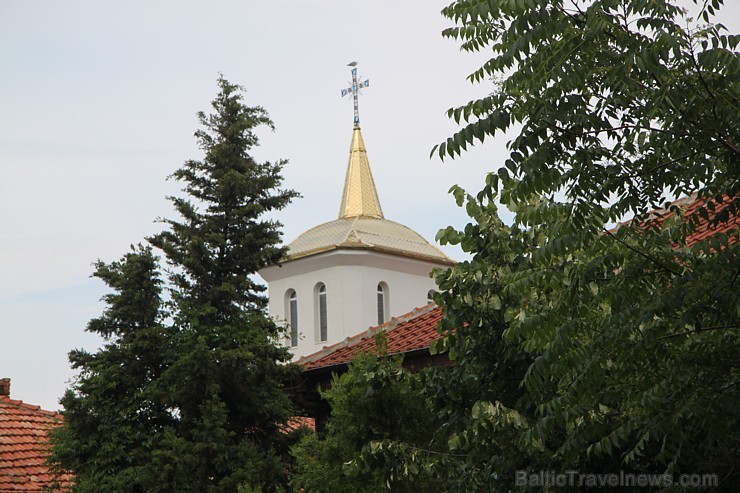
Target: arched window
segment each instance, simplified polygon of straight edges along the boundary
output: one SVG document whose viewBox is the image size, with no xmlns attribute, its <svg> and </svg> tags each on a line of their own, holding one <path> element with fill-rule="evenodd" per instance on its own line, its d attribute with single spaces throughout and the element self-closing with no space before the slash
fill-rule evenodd
<svg viewBox="0 0 740 493">
<path fill-rule="evenodd" d="M 291 289 L 286 294 L 286 308 L 285 312 L 287 317 L 290 329 L 290 346 L 295 348 L 298 344 L 298 314 L 297 295 L 295 290 Z"/>
<path fill-rule="evenodd" d="M 328 324 L 327 301 L 327 294 L 326 287 L 322 282 L 316 285 L 316 300 L 317 314 L 318 336 L 319 342 L 325 342 L 328 338 Z"/>
<path fill-rule="evenodd" d="M 388 318 L 388 306 L 389 302 L 388 297 L 388 287 L 386 283 L 382 282 L 377 285 L 377 311 L 378 325 L 383 324 Z"/>
</svg>

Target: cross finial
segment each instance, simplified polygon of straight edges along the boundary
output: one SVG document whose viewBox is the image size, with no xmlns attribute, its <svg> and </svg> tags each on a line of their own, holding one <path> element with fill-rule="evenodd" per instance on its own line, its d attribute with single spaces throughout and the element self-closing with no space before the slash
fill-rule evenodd
<svg viewBox="0 0 740 493">
<path fill-rule="evenodd" d="M 352 83 L 350 87 L 342 90 L 341 91 L 342 98 L 343 97 L 351 93 L 353 95 L 354 109 L 354 126 L 359 127 L 358 95 L 360 90 L 364 87 L 369 87 L 369 80 L 366 80 L 358 82 L 357 71 L 357 67 L 356 69 L 357 62 L 353 61 L 348 64 L 348 66 L 352 67 Z"/>
</svg>

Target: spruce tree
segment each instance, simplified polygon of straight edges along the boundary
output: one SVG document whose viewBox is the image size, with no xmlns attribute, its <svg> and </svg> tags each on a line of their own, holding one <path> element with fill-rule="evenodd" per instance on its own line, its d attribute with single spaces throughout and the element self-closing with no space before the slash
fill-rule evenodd
<svg viewBox="0 0 740 493">
<path fill-rule="evenodd" d="M 161 376 L 166 358 L 162 350 L 166 345 L 167 332 L 161 324 L 161 283 L 156 259 L 150 248 L 138 246 L 120 260 L 109 264 L 98 261 L 93 276 L 101 278 L 114 292 L 103 297 L 108 306 L 103 315 L 90 321 L 86 330 L 102 335 L 106 343 L 94 354 L 79 349 L 69 352 L 70 363 L 79 374 L 72 388 L 66 391 L 60 402 L 64 407 L 64 426 L 57 430 L 53 438 L 54 447 L 51 458 L 62 470 L 75 472 L 77 492 L 115 491 L 144 491 L 140 487 L 149 467 L 149 450 L 155 437 L 154 430 L 172 425 L 174 420 L 151 383 Z"/>
<path fill-rule="evenodd" d="M 126 491 L 231 492 L 242 486 L 256 491 L 275 491 L 285 484 L 285 439 L 279 428 L 291 415 L 291 405 L 282 388 L 295 372 L 286 349 L 279 345 L 281 330 L 267 314 L 264 289 L 252 277 L 263 266 L 279 261 L 286 251 L 281 245 L 280 223 L 264 216 L 286 206 L 297 192 L 281 189 L 283 161 L 258 163 L 248 152 L 259 144 L 255 131 L 260 126 L 274 127 L 264 108 L 244 105 L 241 88 L 220 77 L 212 114 L 198 113 L 202 127 L 195 135 L 204 154 L 202 160 L 188 160 L 172 177 L 184 184 L 185 197 L 170 197 L 180 218 L 163 220 L 168 228 L 148 240 L 161 251 L 167 261 L 168 297 L 163 303 L 156 259 L 149 247 L 139 248 L 114 264 L 99 263 L 96 274 L 117 292 L 104 298 L 109 307 L 101 318 L 92 321 L 87 329 L 103 336 L 107 343 L 94 355 L 74 350 L 69 357 L 81 374 L 62 400 L 66 422 L 54 438 L 53 459 L 62 470 L 70 470 L 76 475 L 76 491 Z"/>
</svg>

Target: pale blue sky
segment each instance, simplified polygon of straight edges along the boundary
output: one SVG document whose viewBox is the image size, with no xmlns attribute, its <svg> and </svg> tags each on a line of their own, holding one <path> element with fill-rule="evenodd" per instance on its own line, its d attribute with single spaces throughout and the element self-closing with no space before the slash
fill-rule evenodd
<svg viewBox="0 0 740 493">
<path fill-rule="evenodd" d="M 262 132 L 262 146 L 253 153 L 260 159 L 289 159 L 285 184 L 304 195 L 279 215 L 287 242 L 314 225 L 337 217 L 352 128 L 352 103 L 339 92 L 351 80 L 347 62 L 358 60 L 359 73 L 372 81 L 359 102 L 363 132 L 385 217 L 410 226 L 432 241 L 437 230 L 448 225 L 464 226 L 466 217 L 446 192 L 455 182 L 474 192 L 481 188 L 487 171 L 496 169 L 503 162 L 505 138 L 487 144 L 450 163 L 428 158 L 432 146 L 449 136 L 457 127 L 445 117 L 445 110 L 486 93 L 490 87 L 470 85 L 464 78 L 483 57 L 459 52 L 456 42 L 443 39 L 439 32 L 449 24 L 438 12 L 449 0 L 332 0 L 104 1 L 0 0 L 0 271 L 0 377 L 12 377 L 12 396 L 53 410 L 72 376 L 66 354 L 74 347 L 95 348 L 99 340 L 83 331 L 88 320 L 101 312 L 102 283 L 89 278 L 94 260 L 116 260 L 133 244 L 160 229 L 154 218 L 174 216 L 165 196 L 179 191 L 176 184 L 165 179 L 187 159 L 201 157 L 192 135 L 197 128 L 196 111 L 207 110 L 216 90 L 217 73 L 247 88 L 246 103 L 266 107 L 276 124 L 276 133 Z M 734 0 L 727 24 L 737 32 L 738 6 Z M 446 253 L 460 259 L 462 254 L 447 248 Z"/>
</svg>

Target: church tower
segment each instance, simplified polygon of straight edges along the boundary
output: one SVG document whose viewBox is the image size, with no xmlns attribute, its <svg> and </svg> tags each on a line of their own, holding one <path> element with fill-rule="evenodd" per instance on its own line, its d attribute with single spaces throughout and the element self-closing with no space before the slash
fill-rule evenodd
<svg viewBox="0 0 740 493">
<path fill-rule="evenodd" d="M 450 266 L 455 263 L 420 235 L 404 225 L 385 219 L 371 171 L 355 105 L 355 120 L 345 181 L 338 218 L 315 227 L 298 236 L 288 247 L 288 257 L 280 264 L 264 268 L 259 273 L 268 283 L 270 312 L 277 319 L 288 323 L 291 331 L 286 342 L 296 358 L 311 354 L 397 316 L 427 304 L 436 285 L 429 275 L 433 268 Z M 357 97 L 356 69 L 353 69 L 353 93 Z"/>
</svg>

